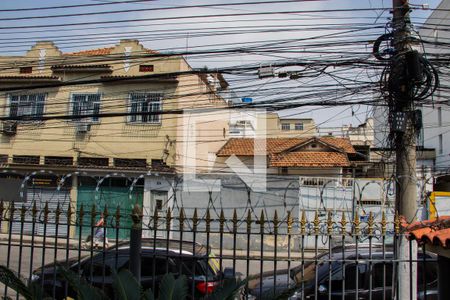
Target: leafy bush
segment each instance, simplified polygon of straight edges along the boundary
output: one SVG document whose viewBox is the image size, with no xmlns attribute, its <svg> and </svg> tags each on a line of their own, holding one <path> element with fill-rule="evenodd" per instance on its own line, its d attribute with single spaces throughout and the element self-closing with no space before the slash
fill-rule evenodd
<svg viewBox="0 0 450 300">
<path fill-rule="evenodd" d="M 116 299 L 121 300 L 155 300 L 151 288 L 145 291 L 129 270 L 122 270 L 118 273 L 113 273 L 114 280 L 113 285 L 114 286 Z M 0 282 L 6 285 L 10 288 L 18 293 L 27 300 L 33 300 L 52 299 L 45 296 L 40 286 L 34 282 L 27 285 L 17 276 L 10 270 L 4 266 L 0 266 Z M 109 299 L 101 290 L 92 286 L 73 272 L 59 266 L 59 271 L 76 293 L 78 300 L 104 300 Z M 186 276 L 181 276 L 176 279 L 173 274 L 169 273 L 163 276 L 160 286 L 158 300 L 183 300 L 187 298 L 188 294 L 188 288 Z M 208 296 L 208 299 L 215 300 L 230 300 L 235 299 L 245 283 L 244 281 L 239 281 L 234 279 L 224 281 L 223 286 L 218 287 L 215 292 Z"/>
</svg>

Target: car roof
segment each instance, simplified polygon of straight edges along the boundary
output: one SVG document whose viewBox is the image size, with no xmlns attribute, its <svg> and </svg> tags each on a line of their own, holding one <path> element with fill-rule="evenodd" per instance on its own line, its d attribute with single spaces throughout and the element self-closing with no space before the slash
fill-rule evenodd
<svg viewBox="0 0 450 300">
<path fill-rule="evenodd" d="M 372 243 L 360 243 L 356 244 L 348 244 L 336 246 L 331 249 L 331 260 L 348 259 L 363 259 L 372 257 L 374 259 L 378 259 L 384 256 L 388 258 L 393 257 L 394 253 L 394 247 L 392 244 Z M 328 250 L 319 255 L 318 258 L 324 260 L 328 260 L 329 254 Z M 422 257 L 423 250 L 419 248 L 418 251 L 418 255 Z M 427 256 L 433 258 L 435 255 L 429 252 L 426 252 Z"/>
<path fill-rule="evenodd" d="M 182 252 L 180 254 L 193 255 L 195 250 L 195 255 L 205 256 L 211 251 L 207 251 L 207 247 L 201 244 L 190 241 L 182 241 L 173 239 L 169 239 L 157 238 L 156 239 L 150 238 L 143 238 L 141 244 L 143 250 L 152 250 L 178 252 Z M 111 250 L 120 249 L 128 249 L 130 246 L 130 241 L 124 241 L 115 246 L 110 247 Z"/>
</svg>

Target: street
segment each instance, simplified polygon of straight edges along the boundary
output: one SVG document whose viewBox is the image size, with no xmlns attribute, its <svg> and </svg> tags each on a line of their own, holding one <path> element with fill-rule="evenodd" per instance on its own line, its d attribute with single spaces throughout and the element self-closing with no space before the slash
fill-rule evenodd
<svg viewBox="0 0 450 300">
<path fill-rule="evenodd" d="M 0 260 L 0 265 L 8 266 L 13 271 L 20 274 L 22 278 L 25 282 L 29 278 L 32 271 L 37 269 L 42 266 L 56 261 L 64 261 L 68 258 L 89 256 L 92 252 L 88 249 L 71 249 L 67 250 L 61 244 L 56 250 L 54 246 L 47 244 L 43 251 L 42 244 L 36 244 L 34 248 L 29 244 L 24 244 L 21 249 L 17 243 L 9 247 L 5 241 L 0 244 L 0 253 L 2 253 Z M 248 263 L 249 272 L 250 276 L 259 274 L 261 271 L 261 261 L 256 258 Z M 245 279 L 247 270 L 247 264 L 246 260 L 237 258 L 235 263 L 236 269 L 235 271 L 242 274 Z M 274 262 L 266 259 L 262 262 L 263 272 L 274 270 Z M 284 259 L 281 258 L 277 260 L 276 269 L 279 270 L 287 268 L 289 263 Z M 225 259 L 222 261 L 223 269 L 233 267 L 233 259 Z M 16 294 L 9 288 L 6 295 L 14 298 Z M 299 261 L 291 262 L 291 267 L 298 265 Z M 4 292 L 4 286 L 0 285 L 0 290 Z M 216 257 L 218 257 L 219 251 L 215 250 Z M 311 258 L 311 253 L 306 255 Z M 8 252 L 10 258 L 8 262 Z"/>
</svg>

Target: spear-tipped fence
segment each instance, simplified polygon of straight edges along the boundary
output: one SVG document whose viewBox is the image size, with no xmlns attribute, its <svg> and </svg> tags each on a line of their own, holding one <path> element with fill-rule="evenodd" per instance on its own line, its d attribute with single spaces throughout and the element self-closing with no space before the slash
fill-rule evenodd
<svg viewBox="0 0 450 300">
<path fill-rule="evenodd" d="M 349 292 L 353 299 L 391 299 L 395 292 L 398 260 L 392 246 L 404 233 L 398 215 L 389 221 L 384 213 L 379 221 L 370 213 L 366 219 L 345 212 L 334 214 L 330 211 L 324 216 L 316 212 L 313 219 L 308 219 L 304 210 L 297 219 L 289 212 L 282 219 L 276 210 L 272 216 L 265 214 L 264 210 L 256 211 L 249 210 L 241 217 L 235 209 L 229 217 L 221 209 L 216 219 L 207 208 L 201 216 L 196 208 L 190 217 L 182 210 L 155 211 L 146 224 L 142 224 L 142 215 L 135 209 L 132 214 L 123 214 L 119 207 L 111 214 L 107 207 L 101 210 L 94 206 L 88 208 L 83 206 L 77 211 L 70 207 L 67 211 L 62 211 L 59 206 L 52 212 L 47 205 L 40 211 L 35 205 L 16 207 L 13 202 L 0 201 L 1 263 L 19 274 L 27 281 L 38 280 L 49 294 L 55 296 L 70 296 L 72 289 L 57 276 L 57 264 L 52 265 L 52 272 L 45 266 L 59 260 L 62 266 L 71 269 L 94 285 L 107 290 L 111 285 L 111 270 L 123 268 L 141 269 L 141 282 L 154 287 L 158 285 L 159 275 L 168 272 L 199 275 L 205 265 L 176 263 L 179 258 L 190 254 L 195 261 L 206 259 L 206 269 L 243 278 L 249 278 L 242 292 L 244 298 L 251 297 L 275 299 L 277 294 L 287 291 L 300 299 L 306 299 L 308 295 L 317 299 L 348 299 Z M 436 262 L 433 255 L 427 254 L 410 263 L 410 268 L 425 269 L 429 277 L 419 276 L 419 291 L 424 299 L 434 288 Z M 205 292 L 211 292 L 216 286 L 215 278 L 205 273 L 203 277 Z M 141 248 L 136 252 L 130 248 L 130 238 L 122 238 L 131 234 L 133 239 L 142 232 Z M 190 292 L 193 298 L 198 297 L 199 289 L 196 281 L 191 281 Z M 137 263 L 135 256 L 148 251 L 153 254 Z M 131 222 L 132 226 L 122 226 L 131 218 L 140 222 Z M 4 295 L 13 295 L 11 289 L 4 287 Z M 210 249 L 209 258 L 203 256 L 204 249 Z M 105 221 L 98 224 L 101 217 Z"/>
</svg>

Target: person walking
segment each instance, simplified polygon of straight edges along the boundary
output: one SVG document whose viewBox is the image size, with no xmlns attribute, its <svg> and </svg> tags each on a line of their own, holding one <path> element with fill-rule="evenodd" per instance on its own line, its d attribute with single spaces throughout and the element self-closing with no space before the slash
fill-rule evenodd
<svg viewBox="0 0 450 300">
<path fill-rule="evenodd" d="M 102 213 L 99 220 L 95 225 L 94 244 L 94 246 L 96 249 L 99 245 L 103 245 L 103 247 L 108 247 L 109 245 L 107 237 L 105 236 L 106 234 L 105 222 L 104 218 L 103 213 Z"/>
</svg>

